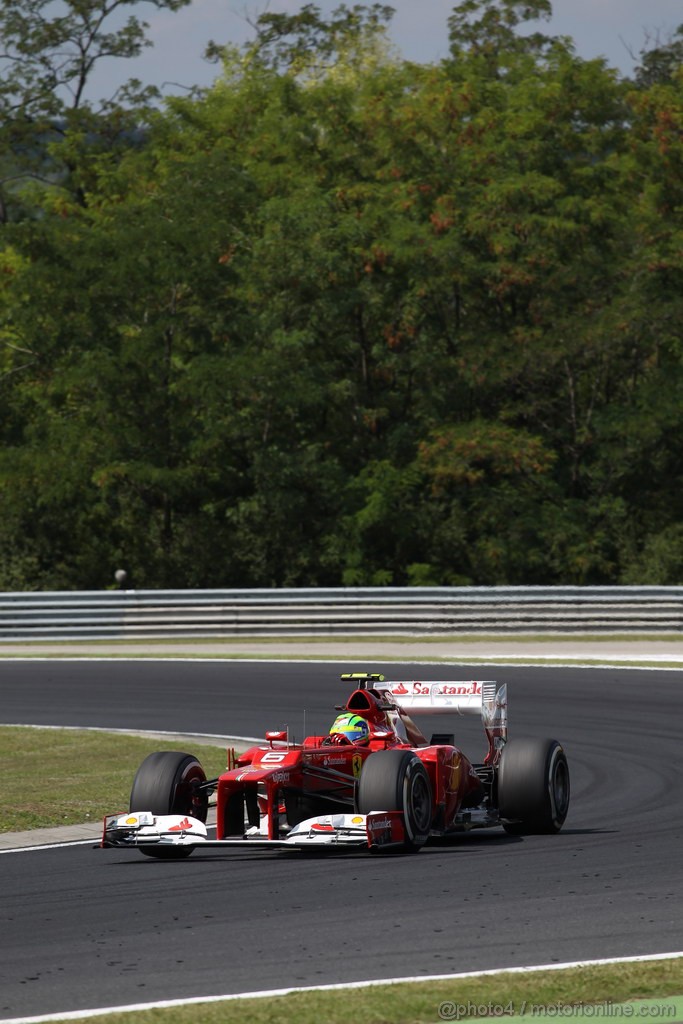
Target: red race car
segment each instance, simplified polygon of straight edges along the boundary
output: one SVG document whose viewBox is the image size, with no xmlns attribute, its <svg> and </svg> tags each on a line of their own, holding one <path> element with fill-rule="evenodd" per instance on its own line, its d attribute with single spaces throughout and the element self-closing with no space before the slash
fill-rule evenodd
<svg viewBox="0 0 683 1024">
<path fill-rule="evenodd" d="M 515 835 L 559 832 L 568 812 L 570 789 L 567 759 L 557 740 L 507 739 L 507 688 L 492 681 L 387 681 L 379 674 L 351 673 L 340 677 L 355 687 L 326 736 L 309 736 L 300 743 L 289 742 L 287 732 L 267 732 L 264 742 L 239 755 L 228 750 L 228 768 L 216 779 L 208 780 L 194 755 L 165 751 L 153 753 L 143 761 L 133 782 L 129 812 L 105 817 L 102 847 L 134 848 L 152 857 L 183 857 L 197 849 L 257 846 L 287 849 L 313 848 L 418 851 L 431 836 L 447 836 L 477 828 L 499 827 Z M 425 714 L 480 715 L 487 744 L 482 762 L 472 763 L 455 744 L 453 734 L 438 733 L 428 741 L 412 719 Z M 206 823 L 211 793 L 216 795 L 216 838 L 210 838 Z"/>
</svg>

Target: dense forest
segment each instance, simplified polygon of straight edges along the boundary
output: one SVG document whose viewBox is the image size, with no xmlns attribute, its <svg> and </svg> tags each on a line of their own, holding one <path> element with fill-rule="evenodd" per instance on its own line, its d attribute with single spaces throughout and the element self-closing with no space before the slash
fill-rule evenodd
<svg viewBox="0 0 683 1024">
<path fill-rule="evenodd" d="M 88 100 L 88 75 L 98 59 L 133 56 L 145 46 L 145 25 L 133 16 L 115 33 L 105 19 L 135 0 L 67 0 L 62 17 L 47 19 L 48 0 L 4 0 L 0 21 L 3 75 L 0 87 L 0 590 L 104 588 L 122 566 L 136 587 L 683 583 L 683 30 L 644 49 L 632 77 L 576 53 L 571 39 L 531 32 L 528 20 L 550 13 L 550 0 L 464 0 L 448 20 L 449 57 L 430 66 L 406 62 L 386 42 L 390 7 L 340 7 L 327 21 L 313 4 L 292 15 L 263 14 L 247 47 L 210 45 L 218 76 L 212 88 L 161 100 L 137 81 L 103 104 Z M 186 0 L 151 0 L 157 8 L 180 8 Z"/>
</svg>

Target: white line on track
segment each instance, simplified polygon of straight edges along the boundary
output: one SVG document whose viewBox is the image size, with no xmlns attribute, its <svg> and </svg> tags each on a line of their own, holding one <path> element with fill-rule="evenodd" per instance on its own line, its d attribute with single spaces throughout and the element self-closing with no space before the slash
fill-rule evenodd
<svg viewBox="0 0 683 1024">
<path fill-rule="evenodd" d="M 450 974 L 341 983 L 307 987 L 294 987 L 263 991 L 160 1001 L 27 1017 L 0 1019 L 0 1024 L 41 1024 L 56 1021 L 82 1020 L 114 1013 L 127 1013 L 239 1000 L 269 998 L 293 994 L 368 988 L 385 985 L 409 984 L 460 980 L 494 976 L 504 974 L 525 974 L 609 965 L 667 960 L 683 957 L 683 951 L 625 957 L 506 968 Z"/>
<path fill-rule="evenodd" d="M 80 731 L 85 732 L 102 732 L 135 736 L 147 738 L 166 737 L 181 741 L 198 739 L 217 740 L 217 745 L 221 745 L 225 742 L 239 742 L 258 743 L 265 742 L 264 737 L 250 737 L 220 734 L 200 733 L 185 733 L 168 730 L 145 730 L 129 728 L 99 727 L 76 725 L 53 725 L 21 723 L 1 723 L 2 727 L 15 728 Z"/>
<path fill-rule="evenodd" d="M 0 849 L 0 856 L 7 854 L 31 852 L 64 848 L 78 846 L 85 846 L 100 847 L 96 836 L 85 840 L 76 840 L 54 843 L 48 843 L 37 845 L 4 849 Z"/>
</svg>

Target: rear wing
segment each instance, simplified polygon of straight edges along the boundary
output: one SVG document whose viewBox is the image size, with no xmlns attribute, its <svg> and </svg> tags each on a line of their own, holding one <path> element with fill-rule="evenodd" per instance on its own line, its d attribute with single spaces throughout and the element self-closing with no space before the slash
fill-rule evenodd
<svg viewBox="0 0 683 1024">
<path fill-rule="evenodd" d="M 374 689 L 388 694 L 399 707 L 411 715 L 448 713 L 461 715 L 470 714 L 481 714 L 483 706 L 495 701 L 498 685 L 495 681 L 377 681 L 372 682 Z"/>
<path fill-rule="evenodd" d="M 507 738 L 507 685 L 488 680 L 454 681 L 387 681 L 376 679 L 372 683 L 375 690 L 386 695 L 401 711 L 410 716 L 428 714 L 480 715 L 489 745 L 486 763 L 496 764 Z"/>
</svg>

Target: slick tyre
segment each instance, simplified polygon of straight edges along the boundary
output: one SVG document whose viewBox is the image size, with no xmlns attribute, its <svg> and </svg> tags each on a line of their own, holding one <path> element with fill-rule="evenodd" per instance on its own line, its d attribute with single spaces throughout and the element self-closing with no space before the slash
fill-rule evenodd
<svg viewBox="0 0 683 1024">
<path fill-rule="evenodd" d="M 141 764 L 134 779 L 131 791 L 129 808 L 131 812 L 148 810 L 157 815 L 179 814 L 192 816 L 205 823 L 208 811 L 208 797 L 206 791 L 198 788 L 200 784 L 206 781 L 206 776 L 200 763 L 193 755 L 172 751 L 162 751 L 150 754 Z M 160 859 L 175 859 L 189 856 L 193 847 L 179 847 L 147 848 L 139 847 L 143 854 Z"/>
<path fill-rule="evenodd" d="M 412 752 L 405 750 L 376 751 L 365 762 L 360 776 L 357 797 L 357 806 L 359 813 L 367 814 L 372 811 L 402 811 L 406 836 L 403 848 L 405 852 L 417 852 L 428 838 L 432 819 L 432 792 L 428 774 L 421 760 Z"/>
<path fill-rule="evenodd" d="M 568 813 L 570 795 L 570 783 L 567 759 L 562 747 L 557 741 L 548 739 L 513 739 L 506 743 L 502 753 L 498 776 L 498 798 L 499 812 L 506 832 L 516 835 L 546 834 L 559 833 Z"/>
</svg>

